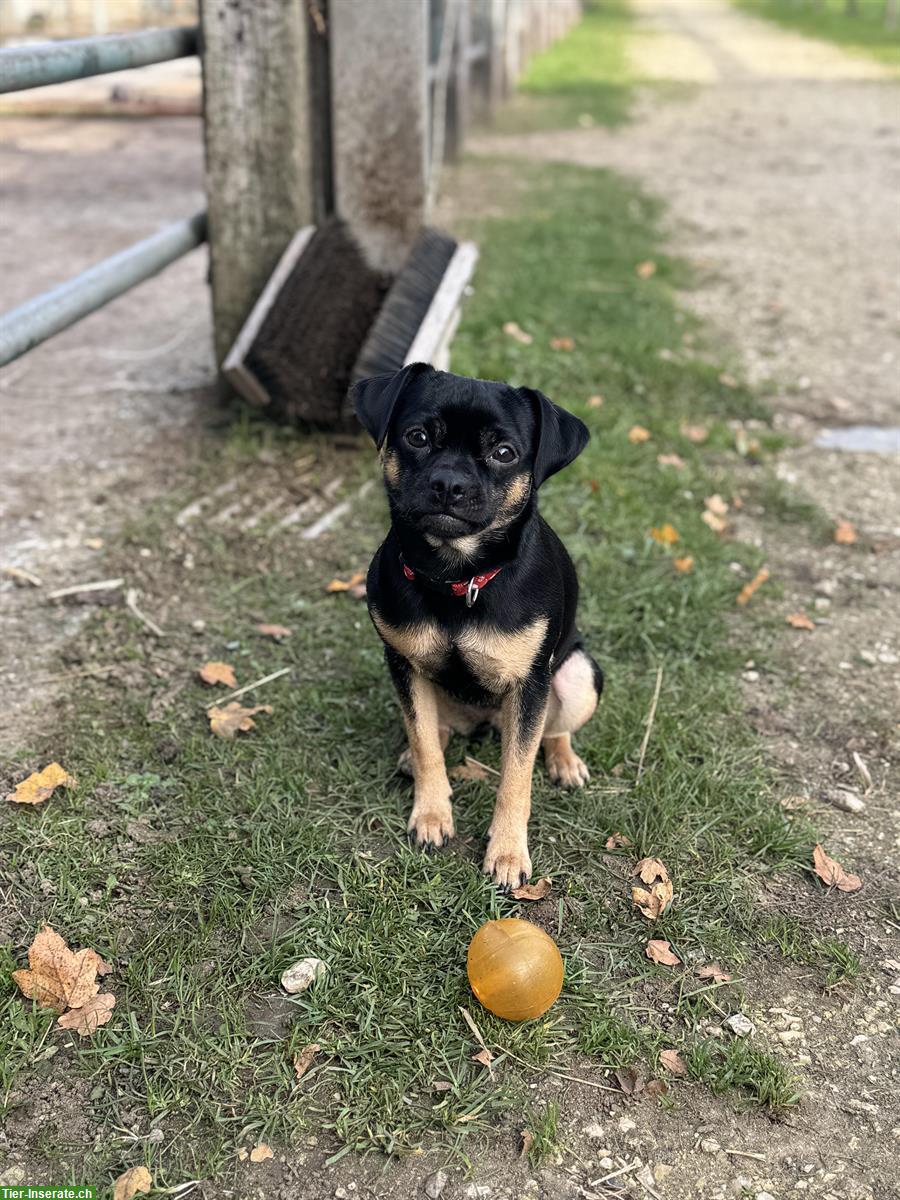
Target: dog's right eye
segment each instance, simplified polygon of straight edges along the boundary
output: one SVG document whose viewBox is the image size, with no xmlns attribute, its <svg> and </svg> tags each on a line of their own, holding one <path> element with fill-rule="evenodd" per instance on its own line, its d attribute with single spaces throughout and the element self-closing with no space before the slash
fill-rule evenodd
<svg viewBox="0 0 900 1200">
<path fill-rule="evenodd" d="M 421 428 L 413 428 L 405 434 L 406 441 L 411 446 L 418 449 L 426 447 L 429 442 L 428 436 L 425 430 Z"/>
</svg>

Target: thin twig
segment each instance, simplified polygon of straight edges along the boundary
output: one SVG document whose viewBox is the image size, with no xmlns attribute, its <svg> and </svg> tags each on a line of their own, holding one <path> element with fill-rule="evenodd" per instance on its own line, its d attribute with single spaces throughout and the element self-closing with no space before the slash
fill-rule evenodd
<svg viewBox="0 0 900 1200">
<path fill-rule="evenodd" d="M 120 664 L 111 664 L 104 666 L 98 665 L 91 667 L 53 674 L 42 677 L 34 681 L 38 685 L 95 675 L 104 674 L 119 669 Z"/>
<path fill-rule="evenodd" d="M 118 589 L 124 584 L 124 579 L 117 578 L 73 585 L 55 590 L 47 594 L 46 598 L 50 600 L 57 599 L 85 592 L 91 592 Z"/>
<path fill-rule="evenodd" d="M 137 603 L 138 591 L 134 588 L 128 588 L 125 601 L 126 606 L 138 620 L 156 636 L 160 638 L 166 638 L 166 633 L 139 609 Z"/>
<path fill-rule="evenodd" d="M 207 710 L 238 697 L 253 689 L 261 686 L 292 671 L 294 667 L 285 667 L 266 676 L 252 682 L 223 696 L 219 697 L 204 705 L 204 709 Z"/>
<path fill-rule="evenodd" d="M 645 721 L 645 731 L 640 750 L 639 762 L 636 777 L 636 783 L 640 782 L 644 764 L 645 756 L 652 730 L 661 689 L 663 670 L 661 665 L 657 672 L 656 686 L 648 715 Z"/>
<path fill-rule="evenodd" d="M 500 777 L 500 772 L 492 767 L 476 759 L 472 756 L 466 755 L 464 760 L 466 765 L 473 766 L 483 770 L 487 773 L 493 776 Z"/>
<path fill-rule="evenodd" d="M 17 582 L 23 582 L 33 587 L 42 587 L 42 579 L 34 573 L 23 568 L 13 566 L 3 567 L 2 573 L 7 577 Z"/>
<path fill-rule="evenodd" d="M 731 1155 L 751 1159 L 762 1162 L 767 1162 L 766 1156 L 760 1153 L 743 1151 L 736 1149 L 728 1148 L 724 1148 L 724 1153 Z"/>
<path fill-rule="evenodd" d="M 600 1178 L 589 1182 L 588 1186 L 593 1187 L 603 1184 L 621 1175 L 639 1169 L 640 1163 L 636 1161 L 612 1172 Z"/>
</svg>

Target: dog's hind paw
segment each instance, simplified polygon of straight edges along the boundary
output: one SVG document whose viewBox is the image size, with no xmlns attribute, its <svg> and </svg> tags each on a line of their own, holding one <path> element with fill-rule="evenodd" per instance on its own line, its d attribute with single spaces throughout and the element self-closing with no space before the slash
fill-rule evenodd
<svg viewBox="0 0 900 1200">
<path fill-rule="evenodd" d="M 561 751 L 547 752 L 545 759 L 547 771 L 551 780 L 563 787 L 572 788 L 585 786 L 590 777 L 589 770 L 584 762 L 570 746 Z"/>
</svg>

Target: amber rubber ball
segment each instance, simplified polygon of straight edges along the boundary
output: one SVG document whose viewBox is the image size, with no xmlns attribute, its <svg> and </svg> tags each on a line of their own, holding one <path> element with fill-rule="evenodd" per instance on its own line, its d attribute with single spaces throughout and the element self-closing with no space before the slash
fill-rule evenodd
<svg viewBox="0 0 900 1200">
<path fill-rule="evenodd" d="M 501 1018 L 512 1021 L 520 1021 L 535 1018 L 546 1012 L 559 996 L 563 981 L 563 960 L 553 939 L 537 926 L 527 921 L 511 918 L 505 918 L 486 923 L 478 929 L 470 944 L 467 959 L 467 972 L 472 991 L 483 1006 Z"/>
</svg>

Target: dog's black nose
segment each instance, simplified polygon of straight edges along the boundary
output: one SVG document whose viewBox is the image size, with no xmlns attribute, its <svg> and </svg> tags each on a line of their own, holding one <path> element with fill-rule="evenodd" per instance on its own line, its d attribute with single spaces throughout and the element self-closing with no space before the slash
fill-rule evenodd
<svg viewBox="0 0 900 1200">
<path fill-rule="evenodd" d="M 431 488 L 435 500 L 452 507 L 474 499 L 478 490 L 478 485 L 472 482 L 468 477 L 450 469 L 437 469 L 431 476 Z"/>
</svg>

